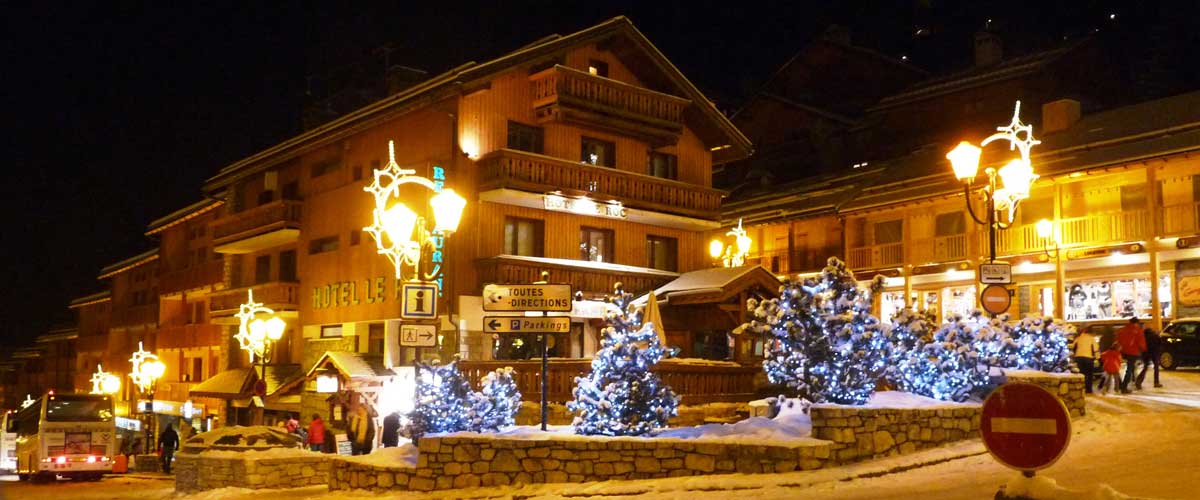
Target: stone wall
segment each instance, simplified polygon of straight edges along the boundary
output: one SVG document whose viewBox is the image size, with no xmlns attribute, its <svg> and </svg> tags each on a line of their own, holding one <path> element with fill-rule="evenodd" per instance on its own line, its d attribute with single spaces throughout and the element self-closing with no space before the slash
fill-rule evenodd
<svg viewBox="0 0 1200 500">
<path fill-rule="evenodd" d="M 152 473 L 161 472 L 161 458 L 156 454 L 138 454 L 132 456 L 133 464 L 129 467 L 130 471 L 140 473 Z"/>
<path fill-rule="evenodd" d="M 810 410 L 814 438 L 831 441 L 832 457 L 836 462 L 843 463 L 908 453 L 922 449 L 935 447 L 955 441 L 977 437 L 980 425 L 980 405 L 958 404 L 951 408 L 937 409 L 918 409 L 857 408 L 837 405 L 814 405 Z"/>
<path fill-rule="evenodd" d="M 749 403 L 739 402 L 735 403 L 715 403 L 692 405 L 679 405 L 678 410 L 678 415 L 670 419 L 669 427 L 681 427 L 698 425 L 717 422 L 724 423 L 730 423 L 742 420 L 749 416 L 751 412 Z M 523 401 L 518 413 L 515 418 L 517 425 L 540 425 L 540 404 L 536 401 Z M 548 405 L 547 419 L 549 425 L 570 425 L 575 417 L 563 404 L 552 403 Z"/>
<path fill-rule="evenodd" d="M 1072 419 L 1076 419 L 1086 415 L 1084 378 L 1082 374 L 1068 373 L 1056 374 L 1022 371 L 1010 371 L 1006 375 L 1008 381 L 1030 383 L 1041 387 L 1056 395 L 1065 404 Z"/>
<path fill-rule="evenodd" d="M 311 454 L 265 458 L 253 458 L 252 454 L 241 457 L 227 456 L 233 452 L 219 452 L 219 455 L 183 453 L 176 454 L 175 469 L 176 492 L 185 493 L 227 487 L 236 487 L 252 489 L 273 488 L 290 488 L 324 484 L 328 482 L 331 455 Z"/>
</svg>

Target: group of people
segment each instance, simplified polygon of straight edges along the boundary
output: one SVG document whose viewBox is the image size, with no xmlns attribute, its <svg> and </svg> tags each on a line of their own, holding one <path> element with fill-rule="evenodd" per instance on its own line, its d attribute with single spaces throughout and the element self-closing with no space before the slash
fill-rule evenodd
<svg viewBox="0 0 1200 500">
<path fill-rule="evenodd" d="M 1101 370 L 1098 389 L 1105 395 L 1110 391 L 1116 392 L 1119 388 L 1121 394 L 1127 394 L 1132 391 L 1131 386 L 1141 391 L 1149 366 L 1153 364 L 1153 378 L 1154 388 L 1162 387 L 1159 377 L 1159 360 L 1162 350 L 1162 339 L 1157 331 L 1142 326 L 1138 317 L 1131 317 L 1128 323 L 1116 332 L 1116 340 L 1102 352 L 1098 352 L 1096 339 L 1093 335 L 1085 331 L 1078 334 L 1071 347 L 1075 361 L 1085 379 L 1085 389 L 1087 393 L 1093 393 L 1094 373 L 1099 360 Z M 1121 362 L 1125 362 L 1125 374 L 1121 375 Z M 1139 361 L 1142 366 L 1140 372 L 1136 372 Z"/>
<path fill-rule="evenodd" d="M 336 439 L 331 429 L 327 428 L 325 423 L 319 414 L 314 413 L 307 428 L 303 427 L 294 415 L 289 415 L 287 420 L 280 424 L 290 433 L 300 435 L 305 446 L 312 451 L 324 453 L 337 453 Z M 351 445 L 352 455 L 363 455 L 371 453 L 375 440 L 376 427 L 374 419 L 365 405 L 357 405 L 350 412 L 347 431 L 347 436 Z M 400 430 L 400 413 L 392 412 L 383 419 L 381 442 L 383 448 L 398 446 Z"/>
</svg>

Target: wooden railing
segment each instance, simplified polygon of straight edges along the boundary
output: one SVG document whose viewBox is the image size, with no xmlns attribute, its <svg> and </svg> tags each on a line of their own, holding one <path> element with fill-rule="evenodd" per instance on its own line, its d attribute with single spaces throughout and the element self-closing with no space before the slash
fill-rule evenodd
<svg viewBox="0 0 1200 500">
<path fill-rule="evenodd" d="M 302 202 L 291 200 L 278 200 L 273 202 L 222 217 L 212 223 L 213 245 L 219 245 L 253 236 L 281 228 L 300 228 Z"/>
<path fill-rule="evenodd" d="M 718 220 L 723 191 L 701 186 L 605 167 L 601 167 L 520 151 L 501 149 L 487 155 L 479 161 L 482 175 L 480 191 L 499 188 L 511 188 L 542 193 L 557 190 L 567 190 L 585 193 L 594 193 L 598 198 L 619 200 L 626 206 L 664 212 L 683 214 L 713 220 Z"/>
<path fill-rule="evenodd" d="M 115 327 L 148 324 L 156 324 L 158 320 L 158 310 L 157 297 L 154 297 L 156 303 L 135 306 L 121 307 L 112 307 L 110 325 Z"/>
<path fill-rule="evenodd" d="M 476 260 L 476 267 L 479 278 L 478 287 L 490 283 L 510 284 L 515 283 L 530 283 L 542 280 L 541 271 L 550 272 L 549 281 L 553 283 L 570 283 L 573 290 L 600 293 L 611 293 L 616 282 L 621 282 L 627 292 L 641 294 L 667 283 L 678 276 L 662 274 L 640 274 L 585 267 L 587 263 L 580 260 L 581 267 L 531 261 L 496 256 Z"/>
<path fill-rule="evenodd" d="M 1058 225 L 1061 236 L 1061 245 L 1065 247 L 1100 245 L 1143 240 L 1153 236 L 1149 233 L 1150 225 L 1148 212 L 1144 210 L 1137 210 L 1092 215 L 1059 220 Z M 1042 252 L 1047 242 L 1037 235 L 1036 224 L 1026 224 L 999 231 L 997 235 L 997 253 L 1001 255 L 1009 255 Z M 980 232 L 981 248 L 987 249 L 987 232 Z"/>
<path fill-rule="evenodd" d="M 159 327 L 156 344 L 156 348 L 187 348 L 220 345 L 222 330 L 220 325 L 206 324 L 191 324 L 186 325 Z"/>
<path fill-rule="evenodd" d="M 201 264 L 182 269 L 165 272 L 159 276 L 159 285 L 160 293 L 166 294 L 203 287 L 220 283 L 223 278 L 224 263 L 220 260 L 209 260 Z"/>
<path fill-rule="evenodd" d="M 236 312 L 241 304 L 245 303 L 248 297 L 247 291 L 253 288 L 254 300 L 277 311 L 286 310 L 297 310 L 299 303 L 300 284 L 296 282 L 272 282 L 262 284 L 214 292 L 210 297 L 210 312 L 214 315 L 226 316 Z"/>
<path fill-rule="evenodd" d="M 1159 236 L 1177 236 L 1192 235 L 1200 233 L 1200 203 L 1187 203 L 1162 207 L 1162 226 Z"/>
<path fill-rule="evenodd" d="M 693 404 L 714 402 L 749 401 L 755 397 L 754 377 L 763 370 L 758 366 L 688 364 L 684 361 L 675 363 L 663 362 L 652 369 L 678 395 L 682 396 L 683 402 Z M 471 382 L 473 387 L 479 387 L 480 381 L 486 374 L 503 367 L 513 367 L 515 380 L 524 400 L 535 401 L 540 399 L 540 360 L 494 360 L 490 361 L 461 361 L 458 366 Z M 549 361 L 547 373 L 547 401 L 562 403 L 572 400 L 576 377 L 585 375 L 591 371 L 591 359 L 554 359 Z"/>
<path fill-rule="evenodd" d="M 866 247 L 852 248 L 848 251 L 847 265 L 852 269 L 873 269 L 877 268 L 902 265 L 905 261 L 903 243 L 891 243 Z"/>
<path fill-rule="evenodd" d="M 918 265 L 922 264 L 947 262 L 969 258 L 969 240 L 966 233 L 957 235 L 943 236 L 915 239 L 910 250 L 912 263 Z"/>
<path fill-rule="evenodd" d="M 650 90 L 563 66 L 559 65 L 529 76 L 533 91 L 533 105 L 539 117 L 582 119 L 607 128 L 622 128 L 635 133 L 643 132 L 653 136 L 678 137 L 682 130 L 683 113 L 690 100 Z M 565 109 L 584 111 L 583 115 L 566 116 L 561 112 Z"/>
</svg>

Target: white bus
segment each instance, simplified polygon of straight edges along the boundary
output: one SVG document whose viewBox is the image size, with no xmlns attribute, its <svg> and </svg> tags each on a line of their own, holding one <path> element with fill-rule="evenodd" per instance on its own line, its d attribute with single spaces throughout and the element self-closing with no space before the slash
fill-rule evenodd
<svg viewBox="0 0 1200 500">
<path fill-rule="evenodd" d="M 34 404 L 21 410 L 10 419 L 11 430 L 16 433 L 17 474 L 21 479 L 52 480 L 58 475 L 78 480 L 100 480 L 105 473 L 111 473 L 115 448 L 115 429 L 112 397 L 105 395 L 77 394 L 55 394 L 51 391 L 37 400 Z"/>
<path fill-rule="evenodd" d="M 14 472 L 16 468 L 16 452 L 15 448 L 16 434 L 9 430 L 9 420 L 15 417 L 13 410 L 6 410 L 0 417 L 0 471 L 9 472 Z"/>
</svg>

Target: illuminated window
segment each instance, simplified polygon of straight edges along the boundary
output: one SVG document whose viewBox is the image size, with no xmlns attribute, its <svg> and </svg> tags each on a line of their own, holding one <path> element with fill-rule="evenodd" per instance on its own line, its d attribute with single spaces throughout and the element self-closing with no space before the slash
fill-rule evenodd
<svg viewBox="0 0 1200 500">
<path fill-rule="evenodd" d="M 608 77 L 608 63 L 598 60 L 592 59 L 594 60 L 589 60 L 588 71 L 590 74 L 603 77 Z"/>
<path fill-rule="evenodd" d="M 342 325 L 338 324 L 336 325 L 325 325 L 321 326 L 320 337 L 323 338 L 335 338 L 342 337 L 343 333 Z"/>
<path fill-rule="evenodd" d="M 672 154 L 656 152 L 651 152 L 649 159 L 649 175 L 662 178 L 675 180 L 677 178 L 677 156 Z"/>
<path fill-rule="evenodd" d="M 517 150 L 541 154 L 543 153 L 544 130 L 542 128 L 523 124 L 518 122 L 508 121 L 507 138 L 507 148 Z"/>
<path fill-rule="evenodd" d="M 588 164 L 599 166 L 615 167 L 615 146 L 613 142 L 586 137 L 582 137 L 581 142 L 581 161 Z"/>
<path fill-rule="evenodd" d="M 648 263 L 647 267 L 667 271 L 677 271 L 677 240 L 673 238 L 657 236 L 647 236 L 646 243 L 646 248 Z"/>
<path fill-rule="evenodd" d="M 612 230 L 585 227 L 581 227 L 580 234 L 580 259 L 595 262 L 606 262 L 610 263 L 614 262 L 614 236 Z"/>
<path fill-rule="evenodd" d="M 309 255 L 335 251 L 338 249 L 338 236 L 330 236 L 328 237 L 311 240 L 309 244 Z"/>
<path fill-rule="evenodd" d="M 370 323 L 368 329 L 368 353 L 381 355 L 384 354 L 385 344 L 385 325 L 382 323 Z"/>
<path fill-rule="evenodd" d="M 505 248 L 504 253 L 509 255 L 532 256 L 539 257 L 543 256 L 543 221 L 539 220 L 513 217 L 506 217 L 504 235 Z"/>
</svg>

